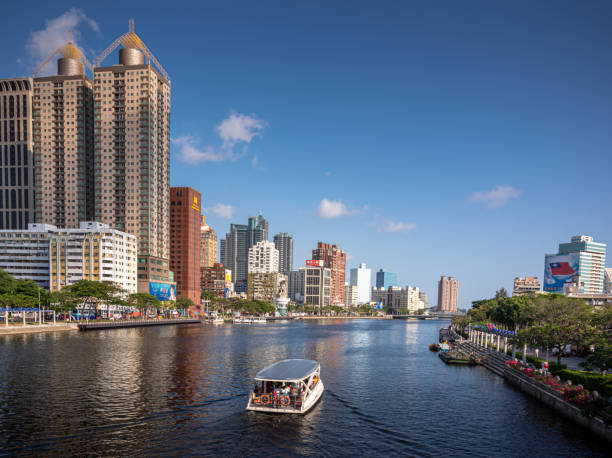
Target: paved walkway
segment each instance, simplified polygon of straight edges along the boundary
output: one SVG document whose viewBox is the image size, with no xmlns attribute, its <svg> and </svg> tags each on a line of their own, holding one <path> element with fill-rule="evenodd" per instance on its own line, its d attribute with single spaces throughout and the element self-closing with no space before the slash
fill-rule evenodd
<svg viewBox="0 0 612 458">
<path fill-rule="evenodd" d="M 58 322 L 54 325 L 53 323 L 46 323 L 41 325 L 37 324 L 15 325 L 3 326 L 5 325 L 0 326 L 0 335 L 10 335 L 23 334 L 47 332 L 54 332 L 65 331 L 78 330 L 77 323 L 72 323 Z"/>
</svg>

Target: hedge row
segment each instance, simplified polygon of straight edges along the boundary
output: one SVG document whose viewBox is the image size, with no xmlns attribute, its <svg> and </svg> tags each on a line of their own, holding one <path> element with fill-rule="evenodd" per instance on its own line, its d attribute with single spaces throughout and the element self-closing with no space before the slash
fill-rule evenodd
<svg viewBox="0 0 612 458">
<path fill-rule="evenodd" d="M 604 376 L 596 372 L 579 371 L 564 369 L 555 374 L 564 380 L 571 380 L 574 385 L 581 384 L 586 389 L 591 391 L 596 390 L 602 395 L 607 397 L 612 396 L 612 375 L 606 375 Z"/>
</svg>

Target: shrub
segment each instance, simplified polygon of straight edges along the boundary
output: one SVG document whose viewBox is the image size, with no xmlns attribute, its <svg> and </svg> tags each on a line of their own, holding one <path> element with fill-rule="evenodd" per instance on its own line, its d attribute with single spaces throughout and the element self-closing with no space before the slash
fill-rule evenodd
<svg viewBox="0 0 612 458">
<path fill-rule="evenodd" d="M 612 375 L 608 375 L 604 376 L 598 373 L 564 369 L 555 374 L 565 380 L 571 380 L 575 385 L 580 384 L 585 388 L 592 391 L 595 390 L 607 397 L 612 396 Z"/>
<path fill-rule="evenodd" d="M 559 372 L 568 368 L 564 363 L 560 365 L 554 362 L 549 361 L 549 372 L 554 375 L 559 375 Z M 541 363 L 545 361 L 544 359 L 534 357 L 530 355 L 527 355 L 526 360 L 530 363 L 539 368 L 541 367 Z M 522 355 L 521 351 L 516 353 L 516 358 L 520 360 L 522 359 Z M 510 355 L 513 353 L 509 350 L 508 355 Z"/>
</svg>

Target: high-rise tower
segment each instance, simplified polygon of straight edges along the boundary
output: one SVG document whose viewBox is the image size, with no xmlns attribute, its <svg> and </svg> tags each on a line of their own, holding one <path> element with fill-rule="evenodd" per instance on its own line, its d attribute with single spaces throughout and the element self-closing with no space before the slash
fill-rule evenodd
<svg viewBox="0 0 612 458">
<path fill-rule="evenodd" d="M 458 281 L 453 277 L 442 276 L 438 284 L 438 301 L 437 310 L 441 312 L 457 312 L 458 300 Z"/>
<path fill-rule="evenodd" d="M 293 269 L 293 237 L 289 234 L 284 232 L 274 235 L 274 244 L 276 248 L 279 252 L 279 271 L 287 276 Z"/>
<path fill-rule="evenodd" d="M 51 224 L 61 228 L 78 228 L 81 221 L 91 221 L 93 217 L 93 187 L 94 183 L 93 154 L 93 101 L 92 82 L 85 74 L 85 66 L 91 67 L 84 55 L 70 40 L 42 63 L 37 72 L 57 55 L 61 55 L 57 62 L 57 76 L 34 77 L 33 116 L 34 169 L 35 188 L 35 222 Z"/>
<path fill-rule="evenodd" d="M 34 181 L 32 119 L 33 80 L 30 78 L 0 79 L 0 230 L 7 229 L 26 230 L 29 223 L 34 222 Z"/>
<path fill-rule="evenodd" d="M 169 206 L 170 198 L 169 175 L 170 153 L 170 81 L 167 74 L 146 46 L 134 32 L 133 20 L 129 32 L 120 37 L 98 58 L 94 69 L 95 97 L 95 152 L 94 156 L 96 173 L 95 192 L 95 219 L 138 237 L 139 279 L 139 292 L 150 292 L 151 283 L 162 283 L 163 288 L 173 281 L 168 267 L 169 253 Z M 104 67 L 100 64 L 120 45 L 118 65 Z"/>
<path fill-rule="evenodd" d="M 200 267 L 213 267 L 216 262 L 217 264 L 217 236 L 215 230 L 206 224 L 206 216 L 202 215 L 200 230 Z"/>
<path fill-rule="evenodd" d="M 318 242 L 317 248 L 312 251 L 312 259 L 326 261 L 331 270 L 331 305 L 344 305 L 345 286 L 346 266 L 346 253 L 339 249 L 338 245 L 332 245 L 321 242 Z"/>
</svg>

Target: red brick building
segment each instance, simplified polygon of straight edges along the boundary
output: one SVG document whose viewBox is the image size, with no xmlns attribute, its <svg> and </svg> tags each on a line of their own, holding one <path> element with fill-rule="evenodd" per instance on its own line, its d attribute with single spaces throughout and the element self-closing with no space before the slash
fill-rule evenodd
<svg viewBox="0 0 612 458">
<path fill-rule="evenodd" d="M 345 282 L 346 260 L 346 253 L 339 249 L 338 245 L 332 245 L 321 242 L 318 242 L 317 248 L 312 251 L 312 259 L 326 261 L 331 270 L 331 290 L 330 299 L 331 305 L 345 305 Z"/>
<path fill-rule="evenodd" d="M 225 287 L 226 273 L 222 263 L 216 263 L 210 267 L 201 267 L 201 281 L 200 285 L 202 291 L 208 291 L 220 298 L 225 298 Z"/>
<path fill-rule="evenodd" d="M 176 282 L 176 298 L 190 298 L 196 305 L 200 303 L 200 237 L 201 215 L 201 194 L 190 187 L 171 187 L 170 192 L 170 268 L 174 273 L 174 278 Z"/>
</svg>

